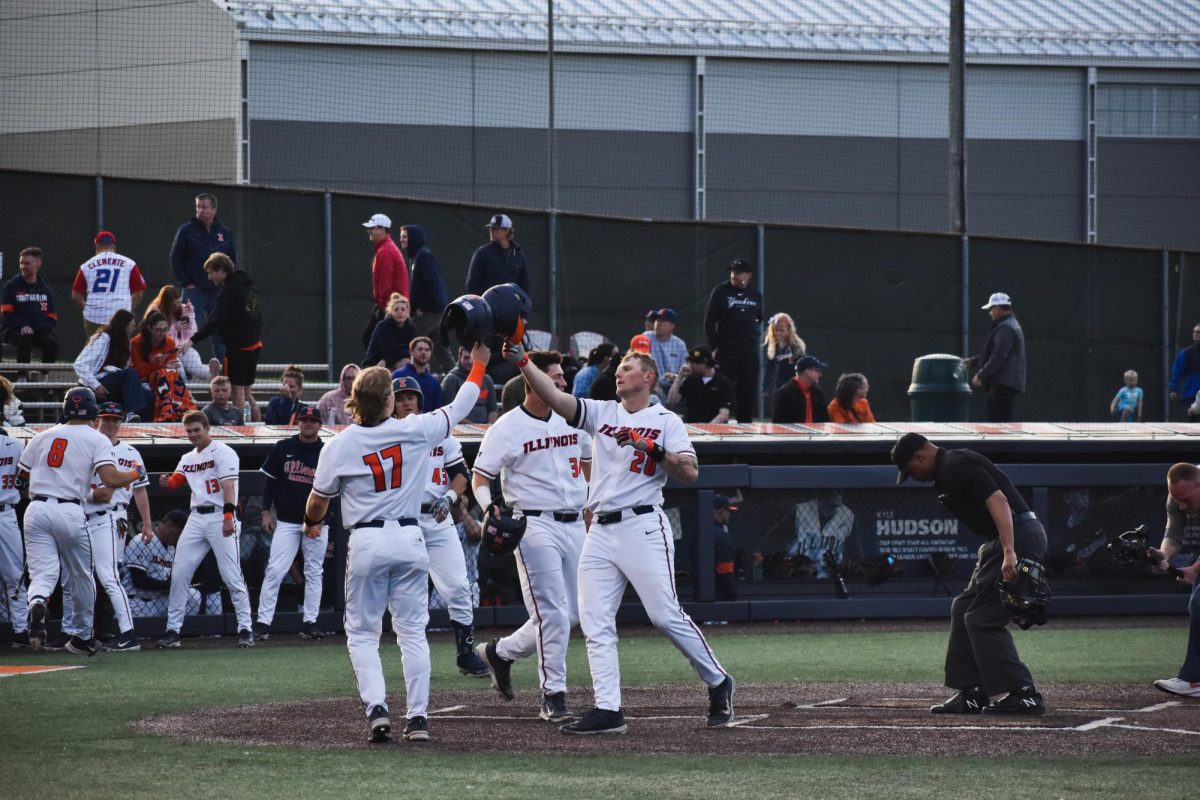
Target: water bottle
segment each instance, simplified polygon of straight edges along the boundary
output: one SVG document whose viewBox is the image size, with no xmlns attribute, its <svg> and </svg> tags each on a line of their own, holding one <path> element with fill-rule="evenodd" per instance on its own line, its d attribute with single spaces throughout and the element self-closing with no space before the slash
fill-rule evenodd
<svg viewBox="0 0 1200 800">
<path fill-rule="evenodd" d="M 250 402 L 246 401 L 243 407 L 243 424 L 248 425 L 252 424 L 252 410 Z"/>
</svg>

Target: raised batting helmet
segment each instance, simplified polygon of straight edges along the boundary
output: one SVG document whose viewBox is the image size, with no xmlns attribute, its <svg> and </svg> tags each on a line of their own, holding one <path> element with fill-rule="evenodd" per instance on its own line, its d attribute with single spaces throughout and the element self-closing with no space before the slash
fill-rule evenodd
<svg viewBox="0 0 1200 800">
<path fill-rule="evenodd" d="M 449 303 L 444 311 L 440 325 L 440 337 L 443 345 L 450 346 L 450 332 L 454 331 L 460 345 L 469 349 L 478 341 L 486 343 L 493 337 L 493 314 L 488 302 L 479 296 L 467 294 L 459 297 Z"/>
<path fill-rule="evenodd" d="M 493 503 L 485 510 L 482 543 L 485 549 L 494 554 L 501 555 L 513 552 L 517 547 L 525 531 L 526 525 L 526 517 L 514 518 L 512 510 L 504 506 Z"/>
<path fill-rule="evenodd" d="M 532 313 L 532 302 L 528 294 L 514 283 L 505 283 L 493 287 L 484 292 L 483 298 L 492 310 L 493 332 L 498 336 L 502 336 L 517 344 L 523 340 L 528 316 Z"/>
<path fill-rule="evenodd" d="M 90 419 L 96 418 L 98 411 L 96 396 L 91 389 L 84 387 L 78 387 L 68 390 L 64 398 L 63 409 L 63 417 L 67 419 L 77 418 Z"/>
<path fill-rule="evenodd" d="M 409 392 L 417 394 L 423 402 L 423 392 L 419 382 L 416 378 L 409 376 L 400 376 L 392 379 L 392 391 L 393 395 L 403 392 Z"/>
<path fill-rule="evenodd" d="M 1044 566 L 1034 558 L 1024 557 L 1017 561 L 1017 578 L 1013 581 L 1005 581 L 1002 576 L 997 579 L 996 585 L 999 590 L 1002 604 L 1012 612 L 1013 621 L 1017 623 L 1021 629 L 1026 630 L 1034 625 L 1043 625 L 1046 621 L 1046 610 L 1051 598 L 1050 588 L 1045 579 Z"/>
</svg>

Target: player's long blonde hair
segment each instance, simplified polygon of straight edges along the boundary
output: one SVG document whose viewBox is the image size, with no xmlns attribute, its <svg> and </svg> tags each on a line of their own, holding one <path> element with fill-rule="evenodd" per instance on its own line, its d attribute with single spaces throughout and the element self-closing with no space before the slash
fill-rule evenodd
<svg viewBox="0 0 1200 800">
<path fill-rule="evenodd" d="M 388 416 L 388 399 L 391 395 L 391 376 L 388 370 L 382 367 L 374 366 L 363 370 L 355 377 L 350 396 L 345 403 L 345 408 L 357 424 L 370 426 L 377 424 Z"/>
</svg>

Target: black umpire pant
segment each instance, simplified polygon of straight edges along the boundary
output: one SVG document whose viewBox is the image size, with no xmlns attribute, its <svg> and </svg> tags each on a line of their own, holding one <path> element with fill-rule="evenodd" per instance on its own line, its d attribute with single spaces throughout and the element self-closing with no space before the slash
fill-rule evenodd
<svg viewBox="0 0 1200 800">
<path fill-rule="evenodd" d="M 736 407 L 734 415 L 739 422 L 752 422 L 756 415 L 760 385 L 759 380 L 759 353 L 757 349 L 743 351 L 720 348 L 718 354 L 717 369 L 734 382 L 735 388 Z"/>
<path fill-rule="evenodd" d="M 999 538 L 981 545 L 976 567 L 965 590 L 953 600 L 951 614 L 951 627 L 945 665 L 945 686 L 961 691 L 980 685 L 989 697 L 1007 693 L 1034 684 L 1029 670 L 1020 659 L 1007 626 L 1011 618 L 1011 611 L 1002 604 L 996 582 L 1001 573 L 1003 552 Z M 1043 558 L 1047 543 L 1045 531 L 1032 512 L 1025 512 L 1024 519 L 1014 518 L 1014 540 L 1018 558 L 1024 557 Z"/>
</svg>

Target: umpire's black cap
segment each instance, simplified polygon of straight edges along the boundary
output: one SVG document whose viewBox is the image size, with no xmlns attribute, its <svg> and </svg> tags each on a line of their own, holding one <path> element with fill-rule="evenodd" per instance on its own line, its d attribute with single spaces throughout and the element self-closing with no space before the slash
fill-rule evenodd
<svg viewBox="0 0 1200 800">
<path fill-rule="evenodd" d="M 908 468 L 909 464 L 914 454 L 925 446 L 930 441 L 925 437 L 913 431 L 900 436 L 891 451 L 891 460 L 899 471 L 897 478 L 897 484 L 902 483 L 909 478 Z"/>
</svg>

